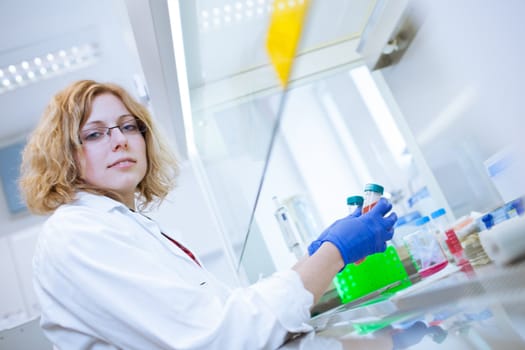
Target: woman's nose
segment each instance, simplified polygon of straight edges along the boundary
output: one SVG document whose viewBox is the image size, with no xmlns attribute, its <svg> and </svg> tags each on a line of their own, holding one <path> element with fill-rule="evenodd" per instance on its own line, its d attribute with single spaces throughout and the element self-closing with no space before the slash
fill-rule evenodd
<svg viewBox="0 0 525 350">
<path fill-rule="evenodd" d="M 112 150 L 116 150 L 123 147 L 127 148 L 128 144 L 128 140 L 127 138 L 118 127 L 114 127 L 108 131 L 112 148 Z"/>
</svg>

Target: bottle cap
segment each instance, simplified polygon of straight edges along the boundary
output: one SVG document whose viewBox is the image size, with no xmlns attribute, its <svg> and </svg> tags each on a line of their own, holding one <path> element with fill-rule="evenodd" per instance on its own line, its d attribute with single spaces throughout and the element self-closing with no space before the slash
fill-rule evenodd
<svg viewBox="0 0 525 350">
<path fill-rule="evenodd" d="M 482 221 L 483 221 L 487 229 L 490 229 L 493 225 L 494 227 L 494 220 L 493 215 L 489 213 L 490 214 L 487 214 L 482 217 Z"/>
<path fill-rule="evenodd" d="M 377 184 L 371 183 L 367 184 L 366 183 L 364 190 L 365 192 L 368 191 L 376 192 L 382 195 L 384 191 L 384 190 L 383 186 Z"/>
<path fill-rule="evenodd" d="M 524 212 L 524 207 L 523 198 L 519 198 L 511 202 L 512 207 L 517 211 L 515 212 L 519 215 L 522 215 Z"/>
<path fill-rule="evenodd" d="M 430 220 L 431 219 L 427 216 L 423 216 L 425 217 L 422 217 L 416 220 L 414 223 L 416 226 L 420 226 L 425 224 L 429 222 Z"/>
<path fill-rule="evenodd" d="M 414 220 L 421 218 L 421 215 L 419 211 L 414 211 L 412 212 L 411 212 L 398 218 L 398 219 L 395 224 L 394 227 L 398 227 L 406 224 L 413 223 Z"/>
<path fill-rule="evenodd" d="M 435 211 L 430 214 L 432 219 L 435 219 L 441 216 L 445 215 L 446 212 L 444 208 L 441 208 Z"/>
<path fill-rule="evenodd" d="M 361 196 L 351 196 L 347 198 L 347 205 L 355 205 L 360 206 L 363 204 L 364 200 L 365 199 Z"/>
<path fill-rule="evenodd" d="M 455 232 L 453 229 L 449 229 L 445 231 L 445 234 L 447 238 L 447 246 L 452 254 L 456 254 L 461 252 L 463 249 L 462 245 L 461 245 Z"/>
</svg>

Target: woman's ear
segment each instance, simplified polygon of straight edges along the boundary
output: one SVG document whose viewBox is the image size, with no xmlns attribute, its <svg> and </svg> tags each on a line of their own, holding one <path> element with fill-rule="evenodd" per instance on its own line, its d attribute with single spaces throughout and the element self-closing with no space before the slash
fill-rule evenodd
<svg viewBox="0 0 525 350">
<path fill-rule="evenodd" d="M 83 179 L 84 175 L 85 164 L 82 147 L 79 148 L 73 151 L 73 156 L 75 164 L 78 174 L 78 178 Z"/>
</svg>

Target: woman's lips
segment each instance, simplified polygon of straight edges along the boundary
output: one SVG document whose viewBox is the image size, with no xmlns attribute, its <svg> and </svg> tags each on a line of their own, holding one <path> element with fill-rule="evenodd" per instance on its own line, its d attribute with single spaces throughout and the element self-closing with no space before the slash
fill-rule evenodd
<svg viewBox="0 0 525 350">
<path fill-rule="evenodd" d="M 128 167 L 132 165 L 136 162 L 135 160 L 128 158 L 124 158 L 126 159 L 120 159 L 109 165 L 108 168 L 117 168 Z"/>
</svg>

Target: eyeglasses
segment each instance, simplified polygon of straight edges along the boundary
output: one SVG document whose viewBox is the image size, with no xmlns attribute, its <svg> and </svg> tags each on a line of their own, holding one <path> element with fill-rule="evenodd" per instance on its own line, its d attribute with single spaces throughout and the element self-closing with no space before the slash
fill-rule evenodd
<svg viewBox="0 0 525 350">
<path fill-rule="evenodd" d="M 103 141 L 108 141 L 111 134 L 112 129 L 118 128 L 123 135 L 131 135 L 144 134 L 147 130 L 147 128 L 142 121 L 132 115 L 123 119 L 116 125 L 112 127 L 108 127 L 102 126 L 89 128 L 81 131 L 80 134 L 80 144 L 97 144 Z"/>
</svg>

